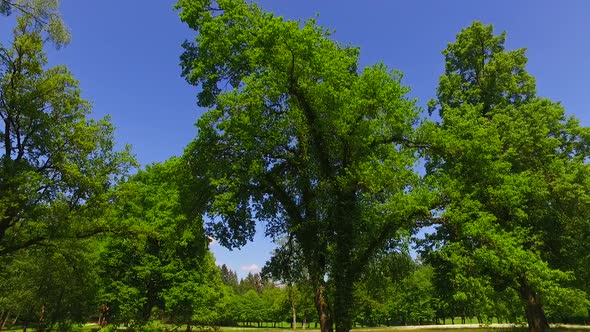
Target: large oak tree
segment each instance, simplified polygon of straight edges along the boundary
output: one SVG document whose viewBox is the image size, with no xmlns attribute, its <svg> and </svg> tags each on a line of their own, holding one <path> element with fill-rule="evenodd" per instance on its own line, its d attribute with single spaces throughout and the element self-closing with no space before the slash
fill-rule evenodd
<svg viewBox="0 0 590 332">
<path fill-rule="evenodd" d="M 301 252 L 301 264 L 306 270 L 315 290 L 315 302 L 322 331 L 332 330 L 332 318 L 337 330 L 344 332 L 351 328 L 351 309 L 353 284 L 375 253 L 395 243 L 396 233 L 412 228 L 418 215 L 429 213 L 422 200 L 427 196 L 414 169 L 417 158 L 413 135 L 418 113 L 413 101 L 407 98 L 408 89 L 400 84 L 401 74 L 380 64 L 359 70 L 359 50 L 330 40 L 329 32 L 311 20 L 304 23 L 284 20 L 241 0 L 199 1 L 182 1 L 178 3 L 181 19 L 197 32 L 196 41 L 185 43 L 181 61 L 184 78 L 200 88 L 198 104 L 209 109 L 198 121 L 198 135 L 185 152 L 197 176 L 207 179 L 212 200 L 208 206 L 211 232 L 227 247 L 239 247 L 253 236 L 257 220 L 264 224 L 266 234 L 274 239 L 285 237 Z M 327 298 L 327 286 L 334 287 L 334 298 Z"/>
</svg>

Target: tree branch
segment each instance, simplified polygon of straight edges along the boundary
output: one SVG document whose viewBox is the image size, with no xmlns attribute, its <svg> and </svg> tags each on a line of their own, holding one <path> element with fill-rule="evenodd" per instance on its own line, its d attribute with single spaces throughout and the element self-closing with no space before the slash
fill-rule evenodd
<svg viewBox="0 0 590 332">
<path fill-rule="evenodd" d="M 425 143 L 414 141 L 411 140 L 404 137 L 391 137 L 389 138 L 375 141 L 371 144 L 371 148 L 374 148 L 380 145 L 397 143 L 409 148 L 420 148 L 431 149 L 432 145 Z"/>
<path fill-rule="evenodd" d="M 300 89 L 294 74 L 295 56 L 291 50 L 292 59 L 289 77 L 289 86 L 288 88 L 289 92 L 294 98 L 299 105 L 303 112 L 307 121 L 307 124 L 311 133 L 311 139 L 313 147 L 316 151 L 317 157 L 320 163 L 320 168 L 322 171 L 324 177 L 329 178 L 333 177 L 332 167 L 329 160 L 329 152 L 323 144 L 324 139 L 319 131 L 317 118 L 312 107 Z"/>
<path fill-rule="evenodd" d="M 103 234 L 109 232 L 109 230 L 101 228 L 97 228 L 97 229 L 84 233 L 75 234 L 71 236 L 62 237 L 55 239 L 53 239 L 47 236 L 41 236 L 33 238 L 19 244 L 0 248 L 0 257 L 12 253 L 28 248 L 35 246 L 57 246 L 57 245 L 47 241 L 64 240 L 88 239 L 100 234 Z"/>
<path fill-rule="evenodd" d="M 400 227 L 396 227 L 396 222 L 400 219 L 391 219 L 383 224 L 378 234 L 369 244 L 363 253 L 357 257 L 356 261 L 354 262 L 354 266 L 359 267 L 366 263 L 375 253 L 377 249 L 383 247 L 384 243 L 390 239 L 391 237 Z M 421 214 L 421 210 L 416 210 L 405 219 L 413 219 L 419 217 Z"/>
<path fill-rule="evenodd" d="M 0 0 L 2 2 L 6 4 L 8 4 L 8 6 L 13 7 L 25 14 L 31 16 L 36 22 L 37 20 L 37 24 L 44 26 L 48 24 L 49 23 L 37 15 L 36 14 L 35 15 L 30 7 L 21 5 L 15 2 L 12 2 L 8 0 Z"/>
</svg>

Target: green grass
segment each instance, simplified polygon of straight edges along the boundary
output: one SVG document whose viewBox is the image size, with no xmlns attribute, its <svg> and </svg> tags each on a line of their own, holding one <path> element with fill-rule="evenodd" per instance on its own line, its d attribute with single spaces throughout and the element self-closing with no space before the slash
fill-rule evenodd
<svg viewBox="0 0 590 332">
<path fill-rule="evenodd" d="M 415 329 L 420 332 L 448 332 L 452 331 L 463 332 L 521 332 L 527 331 L 525 324 L 514 328 L 469 327 L 453 328 L 450 319 L 446 319 L 446 325 L 440 325 L 436 328 L 401 326 L 357 327 L 352 330 L 359 332 L 384 332 L 389 331 L 393 332 L 400 331 L 410 331 Z M 244 326 L 224 327 L 220 327 L 219 332 L 285 332 L 291 330 L 289 323 L 283 322 L 277 324 L 277 328 L 273 327 L 273 323 L 262 323 L 260 327 L 254 326 L 250 327 Z M 567 328 L 560 326 L 557 328 L 552 328 L 551 331 L 576 332 L 590 332 L 590 326 L 567 326 Z M 165 324 L 157 324 L 163 331 L 166 329 L 171 332 L 185 332 L 186 326 L 177 327 L 173 325 Z M 81 332 L 90 332 L 95 331 L 99 328 L 97 324 L 88 323 L 74 330 Z M 316 324 L 312 323 L 304 331 L 301 327 L 301 322 L 298 322 L 297 329 L 298 332 L 318 332 L 320 328 L 312 328 Z M 22 328 L 16 326 L 2 331 L 18 332 L 22 331 Z M 478 324 L 476 319 L 466 319 L 466 324 Z M 455 325 L 461 324 L 460 318 L 455 320 Z M 192 332 L 199 332 L 199 328 L 193 328 Z M 33 328 L 28 328 L 27 332 L 36 330 Z M 124 327 L 117 330 L 120 331 L 126 331 Z M 143 330 L 139 329 L 137 331 L 141 332 Z"/>
</svg>

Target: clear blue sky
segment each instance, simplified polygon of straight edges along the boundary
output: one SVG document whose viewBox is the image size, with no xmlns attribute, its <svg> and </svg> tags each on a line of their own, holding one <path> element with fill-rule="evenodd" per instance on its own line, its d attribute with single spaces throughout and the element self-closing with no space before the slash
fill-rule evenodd
<svg viewBox="0 0 590 332">
<path fill-rule="evenodd" d="M 455 34 L 475 20 L 493 24 L 497 32 L 506 31 L 508 49 L 526 47 L 529 60 L 528 71 L 536 77 L 539 95 L 561 101 L 568 113 L 581 119 L 584 125 L 590 125 L 590 19 L 590 1 L 515 1 L 511 0 L 491 1 L 455 0 L 405 1 L 383 0 L 363 1 L 339 0 L 306 1 L 288 0 L 260 0 L 261 7 L 291 19 L 306 19 L 319 13 L 319 23 L 336 31 L 334 38 L 344 43 L 360 46 L 362 65 L 368 65 L 380 61 L 405 73 L 404 82 L 412 88 L 412 94 L 423 105 L 434 96 L 438 78 L 443 70 L 442 49 L 455 38 Z M 179 154 L 196 133 L 193 123 L 203 111 L 196 106 L 196 90 L 181 78 L 178 58 L 182 51 L 180 43 L 194 34 L 180 22 L 172 7 L 174 1 L 149 0 L 98 1 L 62 0 L 62 14 L 72 33 L 72 43 L 60 51 L 50 51 L 50 64 L 66 64 L 80 82 L 84 97 L 92 101 L 95 116 L 111 115 L 115 125 L 118 142 L 131 144 L 141 165 L 162 161 Z M 260 235 L 242 251 L 227 252 L 215 244 L 212 249 L 219 263 L 225 263 L 242 276 L 247 273 L 242 267 L 254 265 L 263 266 L 273 246 Z M 0 39 L 7 40 L 10 19 L 0 17 Z"/>
</svg>

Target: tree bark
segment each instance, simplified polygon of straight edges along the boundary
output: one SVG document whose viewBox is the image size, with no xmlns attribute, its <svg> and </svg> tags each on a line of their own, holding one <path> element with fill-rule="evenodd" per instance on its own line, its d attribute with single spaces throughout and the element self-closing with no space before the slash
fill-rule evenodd
<svg viewBox="0 0 590 332">
<path fill-rule="evenodd" d="M 295 299 L 293 294 L 291 294 L 291 300 L 292 318 L 292 329 L 295 330 L 296 330 L 297 319 L 296 312 Z M 292 290 L 291 288 L 291 292 L 293 292 Z"/>
<path fill-rule="evenodd" d="M 108 304 L 102 304 L 99 309 L 99 319 L 98 324 L 100 328 L 104 328 L 107 324 L 108 326 L 109 314 L 109 309 L 110 309 Z"/>
<path fill-rule="evenodd" d="M 336 330 L 336 332 L 348 332 L 352 329 L 351 308 L 353 299 L 352 295 L 353 291 L 353 285 L 350 275 L 344 271 L 341 275 L 335 276 L 336 289 L 334 311 L 334 319 Z"/>
<path fill-rule="evenodd" d="M 361 262 L 353 260 L 353 248 L 355 240 L 355 231 L 354 224 L 359 218 L 358 211 L 356 207 L 356 199 L 354 191 L 348 191 L 337 195 L 338 203 L 338 207 L 335 213 L 335 220 L 338 224 L 338 228 L 336 234 L 336 260 L 334 266 L 333 277 L 335 286 L 334 303 L 334 318 L 336 332 L 349 332 L 352 328 L 351 308 L 353 301 L 353 288 L 356 275 L 357 264 L 364 264 L 367 262 L 361 261 Z"/>
<path fill-rule="evenodd" d="M 46 312 L 46 308 L 45 304 L 42 304 L 40 315 L 40 320 L 39 318 L 38 324 L 37 331 L 45 331 L 45 326 Z"/>
<path fill-rule="evenodd" d="M 8 309 L 7 311 L 2 313 L 1 319 L 2 319 L 0 327 L 0 331 L 3 330 L 4 330 L 6 323 L 8 320 L 10 315 L 10 311 Z"/>
<path fill-rule="evenodd" d="M 523 278 L 520 282 L 520 291 L 519 289 L 520 296 L 523 301 L 525 305 L 525 312 L 528 324 L 529 332 L 539 332 L 546 331 L 549 327 L 549 325 L 545 315 L 543 307 L 538 296 L 529 284 L 527 280 Z"/>
<path fill-rule="evenodd" d="M 329 307 L 326 296 L 326 290 L 325 283 L 322 279 L 315 288 L 315 296 L 314 300 L 317 312 L 319 317 L 320 329 L 321 332 L 333 332 L 332 323 L 332 319 L 330 313 Z"/>
</svg>

